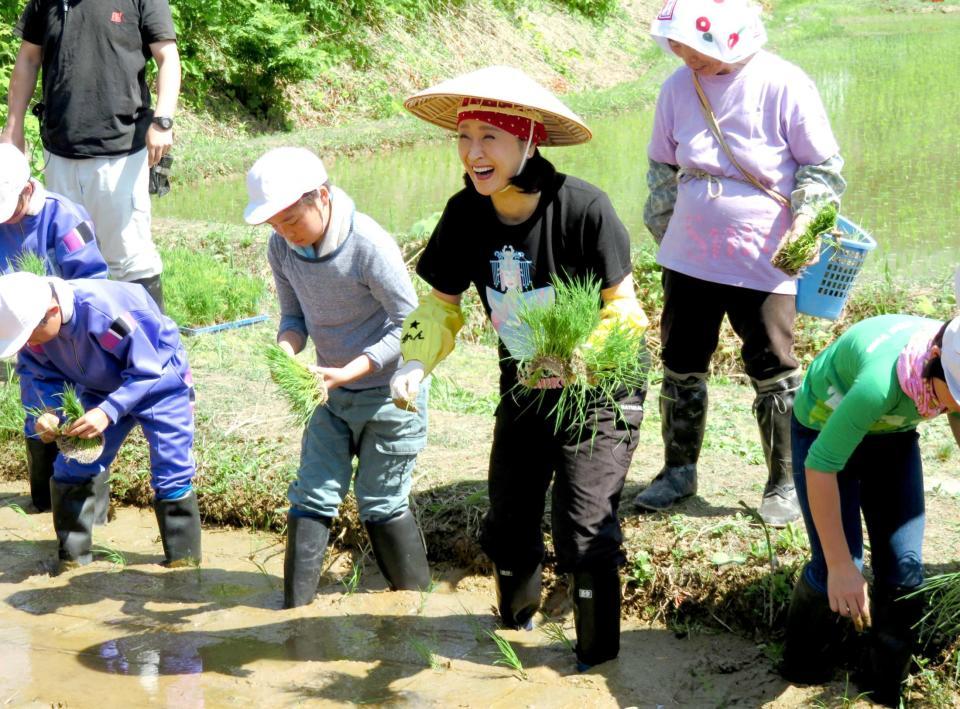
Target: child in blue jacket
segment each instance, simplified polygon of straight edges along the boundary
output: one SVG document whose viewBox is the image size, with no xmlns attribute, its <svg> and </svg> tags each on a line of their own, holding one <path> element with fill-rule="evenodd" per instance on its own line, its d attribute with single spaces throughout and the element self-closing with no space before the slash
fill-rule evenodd
<svg viewBox="0 0 960 709">
<path fill-rule="evenodd" d="M 44 262 L 47 274 L 67 279 L 90 278 L 108 278 L 108 269 L 97 245 L 92 222 L 84 209 L 62 196 L 46 191 L 39 182 L 31 178 L 27 157 L 12 144 L 0 144 L 0 274 L 21 270 L 20 260 L 27 254 L 34 254 Z M 55 444 L 42 442 L 33 435 L 34 417 L 26 416 L 25 434 L 32 503 L 38 511 L 50 510 L 50 481 L 57 452 Z M 96 480 L 98 500 L 96 519 L 98 524 L 106 523 L 109 495 L 106 472 Z"/>
<path fill-rule="evenodd" d="M 130 430 L 139 423 L 150 446 L 151 484 L 155 493 L 155 509 L 166 561 L 172 565 L 200 562 L 200 517 L 192 481 L 195 471 L 193 452 L 193 390 L 191 373 L 176 325 L 162 313 L 140 285 L 94 279 L 66 280 L 21 272 L 0 276 L 0 359 L 20 353 L 17 371 L 30 398 L 26 406 L 57 408 L 66 383 L 74 384 L 87 412 L 70 426 L 65 435 L 88 439 L 103 435 L 105 443 L 102 454 L 91 464 L 57 456 L 50 492 L 61 563 L 69 567 L 90 562 L 95 502 L 94 478 L 107 470 Z M 60 421 L 54 413 L 44 413 L 36 419 L 35 432 L 43 441 L 55 440 Z"/>
</svg>

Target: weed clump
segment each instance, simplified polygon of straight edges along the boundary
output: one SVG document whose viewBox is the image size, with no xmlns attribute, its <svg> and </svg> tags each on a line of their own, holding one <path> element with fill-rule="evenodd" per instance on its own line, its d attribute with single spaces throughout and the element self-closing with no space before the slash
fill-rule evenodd
<svg viewBox="0 0 960 709">
<path fill-rule="evenodd" d="M 579 433 L 586 426 L 592 407 L 610 406 L 619 411 L 616 398 L 621 389 L 641 388 L 646 380 L 648 367 L 643 355 L 643 337 L 635 331 L 620 324 L 614 325 L 596 346 L 588 340 L 600 323 L 601 283 L 585 279 L 574 279 L 566 281 L 553 277 L 555 299 L 551 306 L 526 305 L 517 316 L 527 330 L 524 355 L 519 358 L 520 386 L 529 391 L 546 391 L 537 387 L 545 380 L 556 378 L 562 383 L 556 403 L 550 412 L 557 431 L 567 428 Z"/>
<path fill-rule="evenodd" d="M 822 238 L 827 235 L 835 229 L 838 213 L 836 205 L 832 203 L 826 203 L 807 227 L 803 234 L 779 248 L 771 260 L 772 265 L 790 276 L 796 276 L 804 266 L 809 263 L 820 246 Z"/>
<path fill-rule="evenodd" d="M 299 425 L 306 426 L 317 407 L 325 405 L 328 399 L 328 392 L 322 380 L 307 367 L 275 344 L 269 344 L 264 353 L 272 379 L 280 389 Z"/>
<path fill-rule="evenodd" d="M 164 264 L 164 294 L 167 313 L 178 325 L 186 327 L 199 327 L 228 322 L 258 314 L 261 302 L 266 292 L 266 285 L 262 279 L 247 275 L 209 255 L 178 247 L 163 251 L 162 256 Z"/>
</svg>

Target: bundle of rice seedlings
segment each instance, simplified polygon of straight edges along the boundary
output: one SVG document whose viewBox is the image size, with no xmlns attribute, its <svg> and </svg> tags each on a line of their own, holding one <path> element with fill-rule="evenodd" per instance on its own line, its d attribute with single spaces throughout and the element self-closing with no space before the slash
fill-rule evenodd
<svg viewBox="0 0 960 709">
<path fill-rule="evenodd" d="M 299 425 L 304 426 L 308 423 L 316 408 L 325 405 L 328 399 L 328 392 L 322 380 L 318 377 L 306 366 L 275 344 L 271 344 L 266 347 L 264 353 L 272 379 L 280 389 Z"/>
<path fill-rule="evenodd" d="M 82 438 L 66 435 L 65 432 L 80 418 L 86 413 L 85 409 L 73 385 L 66 384 L 60 397 L 61 403 L 60 409 L 64 416 L 64 422 L 60 427 L 60 433 L 56 440 L 57 446 L 65 458 L 72 459 L 82 464 L 90 464 L 97 460 L 102 454 L 105 442 L 102 434 L 92 438 Z"/>
<path fill-rule="evenodd" d="M 40 256 L 31 251 L 23 251 L 13 259 L 13 265 L 15 270 L 34 274 L 43 277 L 47 276 L 46 264 Z"/>
<path fill-rule="evenodd" d="M 787 274 L 793 276 L 798 274 L 807 264 L 821 247 L 821 240 L 835 230 L 838 212 L 837 207 L 832 203 L 826 203 L 810 223 L 803 234 L 779 248 L 771 260 L 772 265 Z"/>
<path fill-rule="evenodd" d="M 538 390 L 537 385 L 544 379 L 559 378 L 562 383 L 556 403 L 549 413 L 554 419 L 556 432 L 568 426 L 572 431 L 581 432 L 587 424 L 592 406 L 610 406 L 620 413 L 615 394 L 624 388 L 640 388 L 647 379 L 647 365 L 641 355 L 643 338 L 634 331 L 621 325 L 614 326 L 598 348 L 585 346 L 589 337 L 600 323 L 601 282 L 584 279 L 563 280 L 553 277 L 554 304 L 547 307 L 526 306 L 517 315 L 529 331 L 526 351 L 532 354 L 519 360 L 520 383 L 523 388 L 545 394 L 546 390 Z"/>
</svg>

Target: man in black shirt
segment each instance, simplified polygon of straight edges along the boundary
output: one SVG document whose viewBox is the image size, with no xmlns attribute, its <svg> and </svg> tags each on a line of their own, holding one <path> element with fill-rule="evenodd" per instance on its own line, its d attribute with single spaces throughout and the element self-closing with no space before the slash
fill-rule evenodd
<svg viewBox="0 0 960 709">
<path fill-rule="evenodd" d="M 24 150 L 24 117 L 42 68 L 43 107 L 40 136 L 48 154 L 44 178 L 49 189 L 84 205 L 94 221 L 99 245 L 113 278 L 143 284 L 162 308 L 161 260 L 150 235 L 149 167 L 156 164 L 173 144 L 172 125 L 180 84 L 180 63 L 168 0 L 28 0 L 15 32 L 23 39 L 10 81 L 7 123 L 0 137 Z M 158 66 L 156 110 L 151 108 L 151 96 L 145 80 L 146 63 L 152 55 Z"/>
</svg>

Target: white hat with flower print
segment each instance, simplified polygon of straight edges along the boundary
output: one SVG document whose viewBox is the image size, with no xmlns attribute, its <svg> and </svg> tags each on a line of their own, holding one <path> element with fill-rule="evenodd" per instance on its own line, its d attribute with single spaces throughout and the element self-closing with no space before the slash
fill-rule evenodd
<svg viewBox="0 0 960 709">
<path fill-rule="evenodd" d="M 755 54 L 768 40 L 761 18 L 761 8 L 748 0 L 666 0 L 659 13 L 653 21 L 650 30 L 652 36 L 665 52 L 674 55 L 669 45 L 669 40 L 681 43 L 703 54 L 725 63 L 737 63 Z"/>
</svg>

